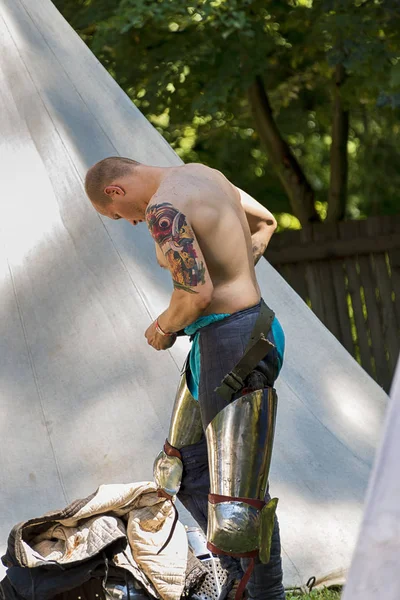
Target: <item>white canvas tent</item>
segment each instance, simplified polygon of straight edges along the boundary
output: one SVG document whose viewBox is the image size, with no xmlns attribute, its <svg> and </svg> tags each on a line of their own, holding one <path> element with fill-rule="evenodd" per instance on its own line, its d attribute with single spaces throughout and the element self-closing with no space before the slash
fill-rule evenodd
<svg viewBox="0 0 400 600">
<path fill-rule="evenodd" d="M 86 168 L 103 157 L 118 154 L 159 166 L 180 164 L 179 158 L 140 113 L 48 0 L 0 0 L 0 167 L 1 171 L 0 288 L 0 551 L 5 549 L 7 535 L 14 523 L 41 514 L 94 491 L 99 484 L 150 479 L 153 459 L 165 439 L 173 397 L 188 343 L 181 339 L 170 352 L 157 353 L 145 343 L 144 330 L 166 305 L 172 288 L 169 275 L 157 267 L 152 240 L 143 224 L 136 228 L 99 217 L 86 200 L 82 183 Z M 280 401 L 270 490 L 282 500 L 279 506 L 286 586 L 301 586 L 312 576 L 329 580 L 348 566 L 361 520 L 363 499 L 386 404 L 386 395 L 366 374 L 265 260 L 256 268 L 264 297 L 280 318 L 287 335 L 286 361 L 278 386 Z"/>
<path fill-rule="evenodd" d="M 399 359 L 390 394 L 390 401 L 381 442 L 370 481 L 361 530 L 344 593 L 343 600 L 374 600 L 379 597 L 388 600 L 398 600 L 400 593 L 400 485 L 399 469 L 400 449 L 400 361 Z"/>
</svg>

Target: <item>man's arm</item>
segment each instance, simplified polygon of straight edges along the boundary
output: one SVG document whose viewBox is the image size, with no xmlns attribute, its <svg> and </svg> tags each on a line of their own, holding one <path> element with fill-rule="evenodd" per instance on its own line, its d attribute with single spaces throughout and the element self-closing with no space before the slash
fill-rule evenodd
<svg viewBox="0 0 400 600">
<path fill-rule="evenodd" d="M 165 257 L 156 241 L 155 243 L 156 255 L 157 261 L 160 267 L 168 270 L 168 265 Z"/>
<path fill-rule="evenodd" d="M 271 212 L 254 199 L 248 194 L 242 190 L 236 188 L 239 192 L 242 205 L 246 215 L 251 234 L 254 260 L 254 264 L 256 264 L 265 251 L 270 240 L 277 226 L 277 222 Z"/>
<path fill-rule="evenodd" d="M 158 323 L 163 331 L 172 333 L 182 329 L 197 319 L 211 302 L 213 291 L 213 285 L 201 250 L 193 230 L 186 216 L 170 203 L 160 200 L 155 204 L 150 205 L 146 212 L 146 220 L 149 230 L 159 249 L 156 254 L 163 254 L 163 260 L 159 260 L 159 265 L 167 267 L 170 271 L 173 279 L 174 289 L 168 309 L 159 316 Z"/>
</svg>

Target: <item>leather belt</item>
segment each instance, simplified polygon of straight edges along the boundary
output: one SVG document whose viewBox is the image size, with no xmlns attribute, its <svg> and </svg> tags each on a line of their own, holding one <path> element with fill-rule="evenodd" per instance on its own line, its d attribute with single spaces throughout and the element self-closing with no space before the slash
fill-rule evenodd
<svg viewBox="0 0 400 600">
<path fill-rule="evenodd" d="M 263 359 L 274 346 L 266 337 L 270 329 L 275 316 L 275 313 L 261 299 L 261 308 L 244 353 L 242 357 L 236 365 L 223 379 L 220 386 L 214 390 L 228 403 L 233 399 L 231 398 L 245 386 L 245 379 L 255 368 L 259 362 Z"/>
</svg>

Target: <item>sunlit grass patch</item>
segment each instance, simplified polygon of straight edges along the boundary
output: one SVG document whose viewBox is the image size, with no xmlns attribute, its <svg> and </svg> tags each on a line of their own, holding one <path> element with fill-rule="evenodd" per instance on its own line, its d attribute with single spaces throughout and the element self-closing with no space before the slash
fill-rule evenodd
<svg viewBox="0 0 400 600">
<path fill-rule="evenodd" d="M 327 589 L 326 589 L 312 591 L 308 594 L 287 593 L 287 600 L 340 600 L 341 595 L 340 591 Z"/>
</svg>

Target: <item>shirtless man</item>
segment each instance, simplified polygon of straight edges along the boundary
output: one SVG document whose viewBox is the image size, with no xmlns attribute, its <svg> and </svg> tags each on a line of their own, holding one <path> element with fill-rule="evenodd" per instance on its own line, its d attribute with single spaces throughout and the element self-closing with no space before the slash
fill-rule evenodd
<svg viewBox="0 0 400 600">
<path fill-rule="evenodd" d="M 248 597 L 258 600 L 283 600 L 285 596 L 283 588 L 278 524 L 275 515 L 276 499 L 271 500 L 266 491 L 273 439 L 276 408 L 276 395 L 273 385 L 282 365 L 284 346 L 283 332 L 273 312 L 262 302 L 254 266 L 264 252 L 277 224 L 273 215 L 256 201 L 230 183 L 220 172 L 199 164 L 189 164 L 177 167 L 151 167 L 126 158 L 112 157 L 96 163 L 87 173 L 85 184 L 87 194 L 97 212 L 112 219 L 124 219 L 135 225 L 145 221 L 156 244 L 157 259 L 161 267 L 170 269 L 174 287 L 169 306 L 145 331 L 147 343 L 157 350 L 169 349 L 183 331 L 191 336 L 192 347 L 176 397 L 169 434 L 163 449 L 155 461 L 154 474 L 160 493 L 168 497 L 178 496 L 207 534 L 209 550 L 219 555 L 230 574 L 224 593 L 230 597 L 240 598 L 246 585 Z"/>
</svg>

